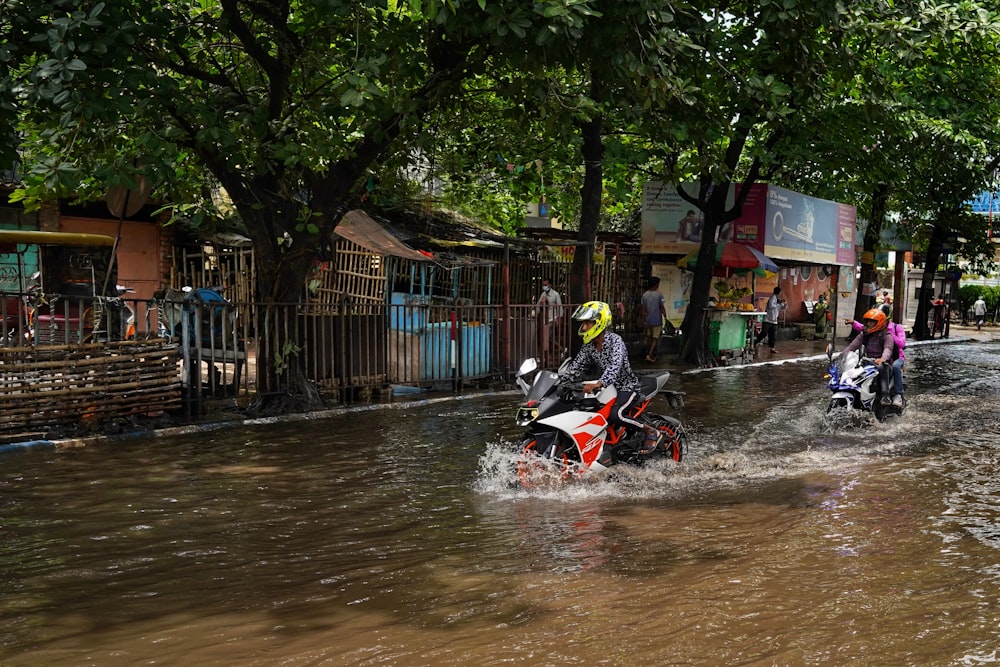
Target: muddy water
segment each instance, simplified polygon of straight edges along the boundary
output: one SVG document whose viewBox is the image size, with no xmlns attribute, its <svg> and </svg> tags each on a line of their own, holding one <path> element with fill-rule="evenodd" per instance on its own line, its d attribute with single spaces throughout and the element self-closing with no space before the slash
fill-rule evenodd
<svg viewBox="0 0 1000 667">
<path fill-rule="evenodd" d="M 519 430 L 511 424 L 515 395 L 433 403 L 410 409 L 364 411 L 333 418 L 61 451 L 30 451 L 0 456 L 0 665 L 844 665 L 980 665 L 1000 661 L 1000 437 L 1000 346 L 960 343 L 913 348 L 907 373 L 911 407 L 901 423 L 859 429 L 824 423 L 823 363 L 818 361 L 674 377 L 670 384 L 689 393 L 679 414 L 694 432 L 687 462 L 629 470 L 558 492 L 513 490 L 507 464 Z"/>
</svg>

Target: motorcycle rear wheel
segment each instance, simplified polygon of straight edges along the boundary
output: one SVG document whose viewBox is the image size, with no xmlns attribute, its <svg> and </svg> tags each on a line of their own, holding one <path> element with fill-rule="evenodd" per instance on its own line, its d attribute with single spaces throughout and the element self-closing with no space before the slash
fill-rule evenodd
<svg viewBox="0 0 1000 667">
<path fill-rule="evenodd" d="M 687 453 L 687 434 L 681 423 L 677 419 L 656 415 L 651 421 L 652 426 L 666 436 L 660 446 L 663 454 L 677 462 L 681 462 Z"/>
</svg>

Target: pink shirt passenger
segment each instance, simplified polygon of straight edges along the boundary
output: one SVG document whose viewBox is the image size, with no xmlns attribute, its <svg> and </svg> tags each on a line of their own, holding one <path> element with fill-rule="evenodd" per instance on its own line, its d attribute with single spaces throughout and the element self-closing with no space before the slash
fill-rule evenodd
<svg viewBox="0 0 1000 667">
<path fill-rule="evenodd" d="M 905 361 L 905 354 L 904 349 L 906 345 L 906 334 L 903 326 L 889 321 L 887 328 L 892 335 L 896 350 L 900 359 Z M 863 323 L 856 321 L 852 321 L 852 328 L 857 331 L 862 331 L 864 327 Z"/>
</svg>

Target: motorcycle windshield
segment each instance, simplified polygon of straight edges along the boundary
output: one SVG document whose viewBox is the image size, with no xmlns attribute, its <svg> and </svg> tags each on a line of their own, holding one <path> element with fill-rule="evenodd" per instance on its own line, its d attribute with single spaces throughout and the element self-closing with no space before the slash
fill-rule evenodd
<svg viewBox="0 0 1000 667">
<path fill-rule="evenodd" d="M 553 391 L 558 382 L 558 375 L 550 371 L 541 371 L 536 378 L 534 383 L 532 384 L 526 397 L 526 402 L 534 402 L 538 403 Z"/>
</svg>

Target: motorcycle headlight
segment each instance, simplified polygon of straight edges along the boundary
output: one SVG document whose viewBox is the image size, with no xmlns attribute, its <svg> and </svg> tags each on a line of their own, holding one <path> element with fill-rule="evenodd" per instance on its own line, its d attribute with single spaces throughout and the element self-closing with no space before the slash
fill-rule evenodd
<svg viewBox="0 0 1000 667">
<path fill-rule="evenodd" d="M 538 412 L 537 408 L 522 407 L 518 409 L 515 420 L 515 423 L 519 426 L 527 426 L 537 418 Z"/>
</svg>

